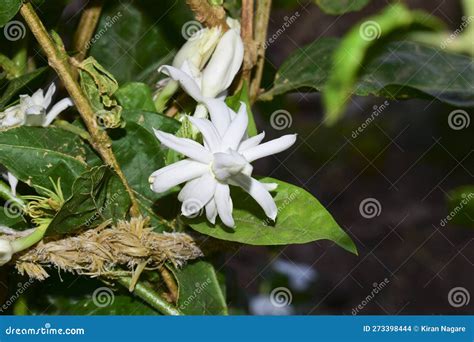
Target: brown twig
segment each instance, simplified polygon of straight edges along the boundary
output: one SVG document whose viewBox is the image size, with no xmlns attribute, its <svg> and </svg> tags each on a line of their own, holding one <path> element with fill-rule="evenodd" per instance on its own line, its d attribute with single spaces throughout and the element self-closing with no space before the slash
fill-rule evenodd
<svg viewBox="0 0 474 342">
<path fill-rule="evenodd" d="M 140 212 L 139 206 L 134 193 L 121 169 L 111 148 L 111 141 L 108 135 L 99 126 L 94 112 L 87 98 L 83 93 L 79 85 L 73 76 L 72 69 L 67 56 L 63 56 L 57 48 L 43 24 L 30 3 L 24 3 L 21 7 L 20 12 L 27 24 L 48 58 L 49 65 L 55 70 L 75 104 L 91 136 L 91 143 L 93 147 L 100 155 L 105 163 L 113 168 L 116 172 L 127 190 L 132 202 L 131 213 L 134 216 L 138 216 Z"/>
<path fill-rule="evenodd" d="M 90 47 L 91 39 L 96 29 L 100 16 L 102 9 L 102 2 L 99 0 L 93 0 L 88 3 L 82 14 L 79 22 L 78 29 L 75 34 L 73 43 L 74 49 L 77 53 L 74 58 L 79 62 L 83 61 L 87 54 L 87 52 Z"/>
<path fill-rule="evenodd" d="M 214 6 L 210 4 L 207 0 L 186 0 L 186 2 L 190 8 L 195 14 L 195 18 L 200 22 L 209 27 L 221 26 L 224 32 L 230 28 L 226 22 L 226 14 L 224 8 L 221 6 Z"/>
<path fill-rule="evenodd" d="M 242 74 L 242 81 L 250 82 L 250 78 L 252 69 L 255 64 L 257 55 L 256 54 L 256 46 L 253 38 L 254 34 L 253 30 L 254 12 L 254 0 L 242 0 L 241 28 L 241 35 L 244 45 L 244 56 Z"/>
<path fill-rule="evenodd" d="M 257 3 L 255 19 L 255 39 L 257 46 L 257 55 L 256 68 L 254 76 L 250 86 L 250 93 L 251 103 L 255 102 L 260 92 L 260 86 L 262 78 L 265 58 L 265 41 L 267 36 L 268 26 L 270 15 L 272 0 L 258 0 Z"/>
</svg>

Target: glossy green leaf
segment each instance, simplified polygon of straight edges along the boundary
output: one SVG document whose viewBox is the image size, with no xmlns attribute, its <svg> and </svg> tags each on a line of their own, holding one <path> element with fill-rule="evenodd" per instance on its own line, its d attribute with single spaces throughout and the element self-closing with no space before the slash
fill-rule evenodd
<svg viewBox="0 0 474 342">
<path fill-rule="evenodd" d="M 165 131 L 171 133 L 175 133 L 179 127 L 179 123 L 175 120 L 156 113 L 146 112 L 145 111 L 124 111 L 124 117 L 127 120 L 124 128 L 110 131 L 110 135 L 113 142 L 112 147 L 117 159 L 131 186 L 134 190 L 139 201 L 142 211 L 151 217 L 153 226 L 161 225 L 162 221 L 153 211 L 153 207 L 156 201 L 165 195 L 155 193 L 150 189 L 149 180 L 150 175 L 156 170 L 165 166 L 165 160 L 168 150 L 164 150 L 153 132 L 153 128 Z"/>
<path fill-rule="evenodd" d="M 472 228 L 474 228 L 474 186 L 463 186 L 452 191 L 449 196 L 449 211 L 448 215 L 441 220 L 441 226 L 443 227 L 451 223 L 452 223 Z"/>
<path fill-rule="evenodd" d="M 214 268 L 211 263 L 203 260 L 199 260 L 188 264 L 180 270 L 172 270 L 177 280 L 179 288 L 179 297 L 177 306 L 184 314 L 191 315 L 227 315 L 227 306 L 225 298 L 218 281 L 218 277 Z"/>
<path fill-rule="evenodd" d="M 218 239 L 238 242 L 253 245 L 276 245 L 301 244 L 323 239 L 331 240 L 343 248 L 353 253 L 357 253 L 356 247 L 349 236 L 344 232 L 330 214 L 318 200 L 305 190 L 294 185 L 270 178 L 264 178 L 260 180 L 265 183 L 277 183 L 278 187 L 275 193 L 274 199 L 278 208 L 278 216 L 275 223 L 265 217 L 264 212 L 250 196 L 238 188 L 232 188 L 232 195 L 234 206 L 233 214 L 236 225 L 234 229 L 223 226 L 220 221 L 214 226 L 207 221 L 204 216 L 189 221 L 191 228 L 203 234 L 209 235 Z"/>
<path fill-rule="evenodd" d="M 338 15 L 343 14 L 348 12 L 359 11 L 368 4 L 371 0 L 315 0 L 316 4 L 325 12 L 332 15 Z"/>
<path fill-rule="evenodd" d="M 0 8 L 0 27 L 2 27 L 10 21 L 16 14 L 19 10 L 22 3 L 22 1 L 20 0 L 2 0 L 2 2 Z"/>
<path fill-rule="evenodd" d="M 468 77 L 459 75 L 474 75 L 474 65 L 471 59 L 467 56 L 448 53 L 435 48 L 408 41 L 394 41 L 382 46 L 376 50 L 371 58 L 367 60 L 364 67 L 359 73 L 357 82 L 353 90 L 353 94 L 362 96 L 373 95 L 395 99 L 424 98 L 434 98 L 440 101 L 459 107 L 474 107 L 474 86 Z M 263 97 L 268 99 L 273 96 L 296 90 L 304 91 L 310 89 L 324 91 L 331 64 L 330 54 L 338 45 L 338 40 L 330 38 L 318 40 L 303 48 L 288 59 L 278 71 L 274 87 Z"/>
<path fill-rule="evenodd" d="M 238 111 L 242 102 L 246 104 L 248 117 L 249 117 L 249 122 L 247 130 L 249 136 L 254 136 L 258 134 L 254 118 L 252 111 L 248 91 L 248 87 L 247 82 L 244 82 L 241 89 L 235 94 L 226 98 L 226 102 L 228 106 L 236 112 Z"/>
<path fill-rule="evenodd" d="M 66 198 L 70 196 L 73 183 L 87 168 L 85 161 L 86 150 L 88 147 L 77 135 L 58 128 L 19 127 L 0 132 L 0 163 L 22 181 L 34 187 L 41 186 L 51 190 L 52 186 L 50 178 L 55 182 L 60 179 L 63 192 Z M 42 189 L 37 189 L 40 193 Z"/>
<path fill-rule="evenodd" d="M 96 58 L 99 62 L 116 77 L 120 84 L 131 81 L 143 79 L 143 71 L 155 73 L 158 65 L 154 64 L 167 55 L 172 48 L 168 43 L 161 27 L 156 23 L 161 9 L 163 15 L 170 10 L 164 6 L 159 8 L 149 16 L 151 10 L 141 7 L 139 3 L 130 1 L 117 2 L 112 2 L 105 8 L 98 25 L 95 35 L 91 41 L 90 54 Z M 153 64 L 153 68 L 149 69 Z"/>
<path fill-rule="evenodd" d="M 152 92 L 149 86 L 143 83 L 136 82 L 132 82 L 121 86 L 115 94 L 115 96 L 122 107 L 127 110 L 142 110 L 151 112 L 155 111 L 155 108 L 153 100 Z"/>
<path fill-rule="evenodd" d="M 55 216 L 48 228 L 47 234 L 65 234 L 83 228 L 90 228 L 94 227 L 108 219 L 115 221 L 125 219 L 131 204 L 130 199 L 121 181 L 115 172 L 107 166 L 93 167 L 90 171 L 84 172 L 74 183 L 71 197 L 68 199 Z"/>
<path fill-rule="evenodd" d="M 333 57 L 334 63 L 333 68 L 325 86 L 323 94 L 323 99 L 326 109 L 326 119 L 329 124 L 333 123 L 339 119 L 342 114 L 351 95 L 354 91 L 354 87 L 357 81 L 359 71 L 363 69 L 363 64 L 367 57 L 371 57 L 368 53 L 369 49 L 377 44 L 378 39 L 386 37 L 397 30 L 405 29 L 415 24 L 427 26 L 433 28 L 441 28 L 436 26 L 438 22 L 426 15 L 423 15 L 419 12 L 411 11 L 401 4 L 389 5 L 381 14 L 368 18 L 350 30 L 348 34 L 345 36 L 336 50 Z"/>
<path fill-rule="evenodd" d="M 20 76 L 9 81 L 5 87 L 5 89 L 1 89 L 2 93 L 0 100 L 0 110 L 7 106 L 15 95 L 19 94 L 21 90 L 25 89 L 26 86 L 35 80 L 43 74 L 48 68 L 46 67 L 42 67 L 31 72 Z M 30 88 L 24 91 L 31 95 Z"/>
</svg>

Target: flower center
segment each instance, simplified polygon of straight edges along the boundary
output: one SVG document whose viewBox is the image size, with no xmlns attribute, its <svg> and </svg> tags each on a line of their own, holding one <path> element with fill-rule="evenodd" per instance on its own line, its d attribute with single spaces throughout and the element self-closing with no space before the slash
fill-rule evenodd
<svg viewBox="0 0 474 342">
<path fill-rule="evenodd" d="M 226 181 L 231 177 L 240 173 L 247 171 L 251 166 L 244 157 L 237 152 L 238 151 L 230 150 L 227 152 L 218 152 L 213 154 L 214 159 L 211 164 L 211 170 L 215 178 L 220 181 Z"/>
</svg>

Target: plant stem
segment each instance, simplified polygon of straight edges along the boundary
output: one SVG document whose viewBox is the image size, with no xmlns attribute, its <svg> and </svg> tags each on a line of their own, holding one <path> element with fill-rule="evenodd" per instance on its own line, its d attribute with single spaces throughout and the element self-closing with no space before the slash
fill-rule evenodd
<svg viewBox="0 0 474 342">
<path fill-rule="evenodd" d="M 94 112 L 88 100 L 83 93 L 79 85 L 74 78 L 71 72 L 71 67 L 67 58 L 62 56 L 59 52 L 43 24 L 30 3 L 26 3 L 21 6 L 20 12 L 35 37 L 47 56 L 50 66 L 55 70 L 74 102 L 91 136 L 91 143 L 94 148 L 100 155 L 105 163 L 115 170 L 127 190 L 132 202 L 131 212 L 132 216 L 138 216 L 140 213 L 139 206 L 134 193 L 120 167 L 111 149 L 111 141 L 107 134 L 99 126 Z"/>
<path fill-rule="evenodd" d="M 262 78 L 264 66 L 265 56 L 265 50 L 266 48 L 265 43 L 267 36 L 268 26 L 270 15 L 272 0 L 258 0 L 257 3 L 255 19 L 255 28 L 254 35 L 257 46 L 257 55 L 256 68 L 254 76 L 252 81 L 250 85 L 250 93 L 251 103 L 254 103 L 258 97 L 260 92 L 260 86 Z"/>
<path fill-rule="evenodd" d="M 183 315 L 181 311 L 180 311 L 162 298 L 157 292 L 144 285 L 141 283 L 137 283 L 133 292 L 136 296 L 140 298 L 147 303 L 152 307 L 160 312 L 165 315 L 171 315 L 176 316 Z M 132 277 L 122 277 L 117 279 L 118 283 L 127 288 L 128 289 L 132 282 Z"/>
<path fill-rule="evenodd" d="M 242 75 L 242 81 L 250 82 L 250 77 L 252 69 L 256 60 L 256 51 L 253 36 L 254 6 L 254 0 L 242 0 L 241 29 L 241 36 L 245 47 L 244 54 L 243 66 Z"/>
<path fill-rule="evenodd" d="M 37 228 L 30 234 L 21 238 L 11 241 L 11 245 L 13 249 L 14 253 L 17 253 L 24 250 L 29 248 L 39 242 L 43 237 L 48 227 L 48 224 L 43 224 L 45 225 L 41 225 Z"/>
<path fill-rule="evenodd" d="M 74 49 L 78 52 L 74 59 L 80 62 L 84 59 L 90 46 L 90 42 L 98 23 L 102 9 L 102 4 L 100 0 L 92 0 L 87 6 L 84 10 L 81 16 L 78 28 L 74 37 Z"/>
<path fill-rule="evenodd" d="M 4 182 L 0 180 L 0 198 L 2 198 L 10 203 L 14 203 L 15 204 L 22 209 L 25 208 L 26 204 L 23 199 L 18 196 L 16 196 L 12 193 L 9 185 L 8 185 Z"/>
</svg>

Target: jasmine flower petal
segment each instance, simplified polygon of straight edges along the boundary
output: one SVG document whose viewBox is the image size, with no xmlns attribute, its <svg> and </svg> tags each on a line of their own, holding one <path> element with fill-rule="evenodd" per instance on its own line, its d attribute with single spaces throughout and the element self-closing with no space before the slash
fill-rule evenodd
<svg viewBox="0 0 474 342">
<path fill-rule="evenodd" d="M 232 200 L 230 196 L 230 192 L 229 185 L 220 183 L 217 184 L 214 197 L 216 204 L 218 214 L 224 224 L 229 227 L 234 227 L 235 223 L 232 215 L 233 207 Z"/>
<path fill-rule="evenodd" d="M 258 159 L 274 154 L 281 152 L 289 148 L 295 143 L 296 139 L 296 133 L 291 135 L 286 135 L 257 146 L 248 149 L 244 151 L 242 151 L 242 155 L 246 158 L 248 162 L 252 162 Z"/>
<path fill-rule="evenodd" d="M 275 203 L 272 197 L 264 185 L 255 179 L 247 176 L 239 175 L 232 178 L 242 189 L 251 195 L 262 208 L 267 216 L 268 217 L 273 220 L 276 218 L 278 211 Z"/>
<path fill-rule="evenodd" d="M 69 107 L 73 106 L 74 105 L 71 99 L 69 98 L 64 98 L 55 104 L 48 113 L 44 119 L 42 126 L 45 127 L 49 126 L 59 114 Z"/>
<path fill-rule="evenodd" d="M 150 181 L 152 190 L 159 193 L 167 191 L 175 186 L 187 181 L 194 179 L 201 176 L 210 169 L 207 165 L 194 161 L 186 160 L 182 160 L 158 170 L 151 175 L 149 181 Z"/>
<path fill-rule="evenodd" d="M 222 144 L 223 149 L 227 149 L 229 148 L 233 150 L 237 150 L 237 148 L 246 133 L 248 124 L 248 117 L 246 109 L 246 105 L 242 102 L 238 113 L 235 119 L 232 121 L 223 137 Z"/>
<path fill-rule="evenodd" d="M 177 137 L 171 134 L 154 129 L 155 134 L 162 144 L 166 146 L 171 149 L 183 154 L 188 157 L 200 162 L 208 164 L 212 161 L 212 154 L 201 145 L 198 143 L 190 139 Z"/>
<path fill-rule="evenodd" d="M 178 81 L 187 94 L 197 101 L 201 102 L 203 98 L 200 87 L 192 77 L 185 72 L 179 69 L 175 68 L 171 66 L 164 65 L 157 70 L 167 75 L 173 79 L 173 80 Z"/>
</svg>

